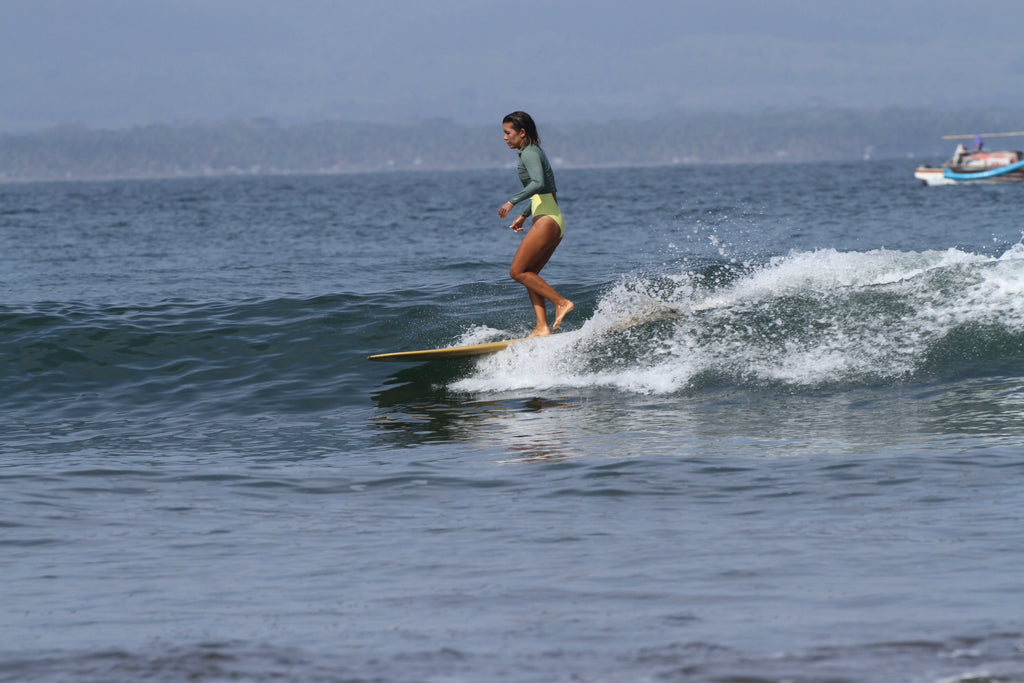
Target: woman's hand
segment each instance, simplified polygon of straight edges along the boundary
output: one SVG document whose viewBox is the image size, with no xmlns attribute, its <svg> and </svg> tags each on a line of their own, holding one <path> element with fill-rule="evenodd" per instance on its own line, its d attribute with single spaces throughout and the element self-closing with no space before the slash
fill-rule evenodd
<svg viewBox="0 0 1024 683">
<path fill-rule="evenodd" d="M 501 206 L 498 211 L 499 218 L 505 218 L 514 207 L 510 202 L 507 202 Z"/>
<path fill-rule="evenodd" d="M 524 229 L 524 225 L 526 221 L 526 217 L 520 214 L 513 222 L 509 227 L 515 232 L 520 232 Z"/>
</svg>

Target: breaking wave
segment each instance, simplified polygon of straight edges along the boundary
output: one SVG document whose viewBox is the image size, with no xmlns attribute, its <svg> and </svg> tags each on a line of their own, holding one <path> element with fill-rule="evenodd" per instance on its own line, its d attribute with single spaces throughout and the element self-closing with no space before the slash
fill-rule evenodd
<svg viewBox="0 0 1024 683">
<path fill-rule="evenodd" d="M 844 252 L 829 249 L 790 253 L 762 264 L 704 263 L 672 275 L 634 276 L 617 283 L 599 298 L 594 314 L 576 330 L 512 346 L 508 351 L 479 360 L 472 375 L 453 381 L 451 389 L 473 392 L 555 387 L 606 387 L 655 395 L 719 384 L 815 386 L 886 383 L 936 375 L 983 373 L 993 366 L 1004 367 L 1024 359 L 1024 246 L 1018 245 L 997 258 L 955 250 L 914 252 L 883 250 Z M 480 340 L 488 331 L 477 330 L 466 339 Z"/>
</svg>

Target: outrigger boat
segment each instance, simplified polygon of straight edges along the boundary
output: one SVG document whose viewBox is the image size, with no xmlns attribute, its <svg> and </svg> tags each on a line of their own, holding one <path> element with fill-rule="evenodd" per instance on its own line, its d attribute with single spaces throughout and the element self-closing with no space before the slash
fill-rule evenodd
<svg viewBox="0 0 1024 683">
<path fill-rule="evenodd" d="M 1024 151 L 983 151 L 983 138 L 1024 136 L 1024 132 L 956 135 L 942 136 L 943 140 L 952 140 L 975 139 L 975 147 L 974 151 L 968 151 L 962 143 L 958 144 L 954 156 L 939 167 L 920 165 L 915 172 L 915 177 L 927 185 L 946 185 L 983 182 L 989 183 L 1024 182 Z"/>
</svg>

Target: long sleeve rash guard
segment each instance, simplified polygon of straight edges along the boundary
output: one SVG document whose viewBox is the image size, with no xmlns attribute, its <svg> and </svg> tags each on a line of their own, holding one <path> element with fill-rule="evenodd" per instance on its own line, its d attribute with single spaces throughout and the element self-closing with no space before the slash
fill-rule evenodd
<svg viewBox="0 0 1024 683">
<path fill-rule="evenodd" d="M 546 155 L 540 147 L 535 145 L 530 145 L 518 151 L 519 155 L 518 176 L 523 185 L 523 190 L 508 200 L 514 206 L 523 200 L 536 194 L 552 194 L 556 192 L 554 175 Z M 529 203 L 521 215 L 529 216 L 531 212 L 531 205 Z"/>
</svg>

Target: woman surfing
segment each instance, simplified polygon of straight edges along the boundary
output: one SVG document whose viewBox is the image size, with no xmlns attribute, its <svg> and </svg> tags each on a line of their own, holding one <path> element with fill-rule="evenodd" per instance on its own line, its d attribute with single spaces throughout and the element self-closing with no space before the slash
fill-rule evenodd
<svg viewBox="0 0 1024 683">
<path fill-rule="evenodd" d="M 527 112 L 517 111 L 503 117 L 504 140 L 510 148 L 516 150 L 519 156 L 518 174 L 524 188 L 499 208 L 498 217 L 505 218 L 520 201 L 531 199 L 524 210 L 509 226 L 515 232 L 522 232 L 527 218 L 532 215 L 532 224 L 517 250 L 510 268 L 511 277 L 526 287 L 536 315 L 536 327 L 528 337 L 547 336 L 559 327 L 564 317 L 574 308 L 574 304 L 554 290 L 539 274 L 564 236 L 565 224 L 557 202 L 554 176 L 546 155 L 539 145 L 540 141 L 534 121 Z M 553 303 L 555 316 L 552 325 L 548 326 L 546 312 L 546 301 Z"/>
</svg>

